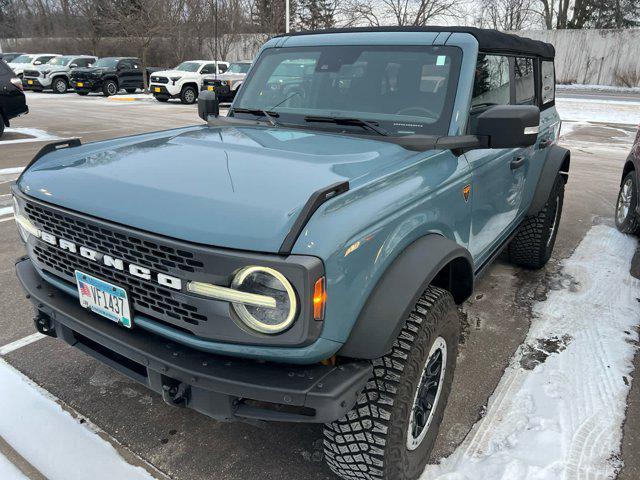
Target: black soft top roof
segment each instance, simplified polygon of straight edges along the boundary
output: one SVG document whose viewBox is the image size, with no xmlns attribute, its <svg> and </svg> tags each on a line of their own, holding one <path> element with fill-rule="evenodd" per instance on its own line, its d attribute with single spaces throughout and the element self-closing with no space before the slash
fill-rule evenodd
<svg viewBox="0 0 640 480">
<path fill-rule="evenodd" d="M 551 44 L 511 34 L 500 32 L 496 30 L 462 26 L 458 27 L 438 26 L 412 27 L 414 26 L 398 27 L 360 27 L 331 29 L 299 32 L 280 35 L 281 37 L 307 35 L 337 33 L 378 32 L 452 32 L 467 33 L 473 35 L 478 41 L 480 50 L 484 52 L 519 54 L 533 55 L 551 59 L 555 57 L 555 49 Z"/>
</svg>

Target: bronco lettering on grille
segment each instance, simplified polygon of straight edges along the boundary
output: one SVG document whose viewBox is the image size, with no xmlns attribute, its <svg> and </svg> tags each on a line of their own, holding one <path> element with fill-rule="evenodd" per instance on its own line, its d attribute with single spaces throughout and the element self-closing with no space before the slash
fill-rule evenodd
<svg viewBox="0 0 640 480">
<path fill-rule="evenodd" d="M 85 258 L 102 264 L 120 271 L 125 271 L 134 276 L 146 280 L 154 280 L 160 285 L 177 290 L 182 290 L 182 283 L 181 279 L 161 273 L 156 273 L 147 268 L 131 263 L 126 264 L 126 269 L 124 261 L 83 246 L 78 246 L 74 243 L 64 239 L 55 236 L 45 231 L 39 231 L 39 237 L 45 242 L 68 252 L 80 255 Z"/>
</svg>

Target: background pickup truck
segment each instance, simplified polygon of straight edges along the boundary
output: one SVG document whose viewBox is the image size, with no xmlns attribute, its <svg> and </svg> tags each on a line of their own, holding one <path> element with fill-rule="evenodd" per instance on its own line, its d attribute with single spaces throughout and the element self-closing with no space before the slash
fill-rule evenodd
<svg viewBox="0 0 640 480">
<path fill-rule="evenodd" d="M 106 96 L 116 95 L 122 88 L 128 93 L 133 93 L 138 89 L 144 89 L 143 73 L 141 63 L 137 58 L 123 57 L 106 57 L 99 59 L 92 67 L 72 69 L 70 73 L 70 81 L 72 87 L 78 95 L 87 95 L 91 92 L 101 92 Z M 150 74 L 160 69 L 153 67 L 148 67 L 145 72 L 148 80 Z"/>
</svg>

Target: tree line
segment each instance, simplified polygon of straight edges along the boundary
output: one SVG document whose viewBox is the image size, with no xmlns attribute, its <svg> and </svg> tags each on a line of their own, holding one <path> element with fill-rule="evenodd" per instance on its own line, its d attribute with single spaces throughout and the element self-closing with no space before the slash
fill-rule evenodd
<svg viewBox="0 0 640 480">
<path fill-rule="evenodd" d="M 31 49 L 57 51 L 62 53 L 85 52 L 102 56 L 116 53 L 139 56 L 145 64 L 168 66 L 189 58 L 210 58 L 213 54 L 219 59 L 226 59 L 233 44 L 242 36 L 252 38 L 251 33 L 260 44 L 265 38 L 285 31 L 285 0 L 0 0 L 0 38 L 29 38 Z M 625 28 L 640 25 L 640 1 L 633 0 L 291 0 L 291 30 L 312 30 L 342 26 L 378 26 L 382 25 L 419 26 L 442 23 L 451 24 L 456 23 L 508 30 L 539 28 L 558 29 L 585 28 Z"/>
</svg>

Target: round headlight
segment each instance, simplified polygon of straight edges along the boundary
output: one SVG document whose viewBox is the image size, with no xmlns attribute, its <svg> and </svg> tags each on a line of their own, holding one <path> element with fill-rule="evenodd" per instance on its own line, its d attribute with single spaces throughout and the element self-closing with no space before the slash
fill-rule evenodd
<svg viewBox="0 0 640 480">
<path fill-rule="evenodd" d="M 231 286 L 237 290 L 271 297 L 276 300 L 276 308 L 246 305 L 238 303 L 232 303 L 233 308 L 243 323 L 250 328 L 261 333 L 272 334 L 280 333 L 290 327 L 296 319 L 297 303 L 295 292 L 289 281 L 279 272 L 271 268 L 256 266 L 250 266 L 242 269 L 236 274 Z"/>
</svg>

